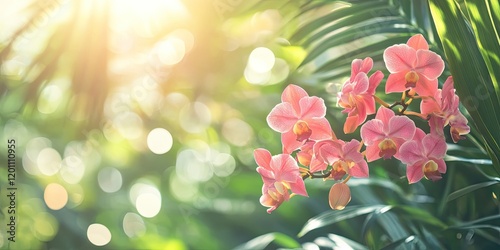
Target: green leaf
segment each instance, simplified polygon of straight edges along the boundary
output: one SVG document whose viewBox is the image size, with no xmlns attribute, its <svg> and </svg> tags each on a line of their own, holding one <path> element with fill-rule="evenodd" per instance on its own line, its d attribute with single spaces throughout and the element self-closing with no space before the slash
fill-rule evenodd
<svg viewBox="0 0 500 250">
<path fill-rule="evenodd" d="M 489 216 L 485 217 L 472 221 L 467 222 L 462 224 L 450 227 L 451 228 L 462 228 L 467 227 L 478 224 L 478 223 L 482 223 L 486 221 L 495 220 L 499 220 L 500 218 L 500 214 L 496 214 L 498 215 Z"/>
<path fill-rule="evenodd" d="M 270 243 L 274 241 L 279 245 L 286 248 L 299 248 L 300 244 L 294 239 L 289 236 L 286 235 L 281 233 L 269 233 L 257 237 L 249 241 L 234 248 L 234 250 L 257 249 L 263 249 L 269 245 Z"/>
<path fill-rule="evenodd" d="M 500 183 L 500 180 L 493 180 L 495 181 L 491 181 L 475 184 L 462 189 L 456 191 L 450 194 L 447 198 L 447 202 L 451 201 L 460 197 L 464 195 L 474 191 L 478 189 L 486 187 Z"/>
<path fill-rule="evenodd" d="M 369 249 L 365 246 L 364 246 L 357 242 L 347 238 L 343 237 L 339 235 L 333 234 L 329 234 L 328 237 L 330 239 L 339 247 L 343 248 L 347 248 L 345 247 L 348 246 L 355 250 L 360 250 Z"/>
<path fill-rule="evenodd" d="M 342 44 L 348 43 L 360 38 L 360 34 L 363 34 L 363 37 L 367 37 L 373 35 L 380 34 L 384 34 L 401 33 L 410 35 L 410 34 L 419 32 L 416 29 L 408 26 L 398 26 L 402 22 L 397 19 L 390 19 L 382 21 L 376 23 L 377 28 L 374 28 L 375 25 L 372 23 L 363 23 L 353 26 L 346 30 L 344 30 L 329 38 L 312 49 L 308 55 L 304 60 L 301 65 L 302 66 L 310 62 L 323 53 L 329 49 Z"/>
<path fill-rule="evenodd" d="M 369 9 L 377 6 L 381 6 L 381 1 L 372 1 L 362 4 L 358 4 L 353 7 L 347 3 L 345 7 L 340 7 L 334 10 L 328 14 L 318 18 L 307 24 L 301 27 L 291 36 L 290 41 L 293 42 L 297 42 L 301 40 L 307 36 L 313 31 L 329 23 L 342 18 L 352 15 L 356 14 L 357 12 L 365 9 Z"/>
<path fill-rule="evenodd" d="M 474 164 L 485 165 L 492 165 L 492 161 L 489 159 L 469 159 L 467 158 L 454 156 L 446 155 L 444 159 L 444 160 L 448 162 L 451 161 L 465 162 Z"/>
<path fill-rule="evenodd" d="M 467 0 L 466 4 L 470 18 L 471 18 L 470 22 L 476 36 L 478 45 L 491 77 L 495 93 L 499 104 L 500 102 L 500 89 L 498 82 L 500 79 L 500 71 L 498 70 L 500 67 L 500 46 L 498 34 L 495 30 L 491 10 L 488 6 L 488 1 L 482 0 L 472 0 L 474 1 Z"/>
<path fill-rule="evenodd" d="M 410 235 L 410 236 L 400 239 L 389 244 L 382 248 L 381 249 L 385 250 L 396 249 L 400 249 L 399 247 L 403 244 L 414 244 L 414 242 L 418 240 L 418 237 L 414 235 Z"/>
<path fill-rule="evenodd" d="M 500 109 L 499 98 L 496 96 L 498 85 L 492 81 L 487 65 L 484 60 L 476 39 L 475 35 L 472 31 L 470 26 L 454 0 L 429 0 L 432 16 L 443 47 L 447 62 L 454 79 L 456 91 L 461 98 L 462 103 L 469 113 L 473 120 L 470 124 L 477 127 L 483 137 L 484 143 L 484 148 L 492 159 L 495 169 L 500 175 L 500 147 L 498 143 L 500 140 L 500 130 L 498 130 L 498 125 L 500 121 L 496 111 Z M 493 36 L 489 39 L 495 39 Z"/>
<path fill-rule="evenodd" d="M 381 41 L 369 44 L 361 48 L 358 48 L 352 51 L 350 51 L 327 62 L 323 64 L 314 71 L 317 72 L 329 71 L 335 69 L 341 66 L 350 65 L 353 60 L 357 58 L 363 58 L 368 56 L 372 57 L 376 54 L 382 54 L 385 49 L 390 46 L 395 44 L 404 43 L 408 40 L 409 36 L 402 34 L 398 34 L 390 37 Z"/>
<path fill-rule="evenodd" d="M 348 12 L 353 15 L 347 16 L 337 16 L 337 21 L 313 34 L 305 41 L 303 43 L 304 46 L 309 46 L 315 42 L 320 40 L 326 37 L 327 35 L 344 28 L 349 27 L 355 24 L 365 22 L 369 23 L 372 29 L 378 29 L 377 21 L 369 18 L 375 18 L 374 14 L 377 11 L 386 10 L 388 14 L 384 19 L 391 17 L 398 17 L 397 15 L 398 13 L 394 7 L 378 2 L 374 1 L 370 1 L 363 4 L 359 4 L 348 8 L 340 9 Z M 400 23 L 403 22 L 401 18 L 392 18 Z M 364 34 L 358 32 L 358 38 L 364 37 Z"/>
<path fill-rule="evenodd" d="M 395 206 L 394 205 L 393 210 L 400 211 L 404 212 L 407 217 L 408 217 L 410 221 L 418 221 L 441 228 L 442 229 L 446 228 L 448 226 L 445 224 L 430 213 L 425 210 L 410 206 Z"/>
<path fill-rule="evenodd" d="M 348 219 L 374 212 L 385 207 L 389 207 L 391 206 L 377 205 L 370 206 L 355 206 L 349 207 L 343 210 L 328 211 L 321 214 L 308 220 L 300 232 L 299 231 L 298 237 L 301 237 L 312 230 L 319 228 L 339 222 Z"/>
</svg>

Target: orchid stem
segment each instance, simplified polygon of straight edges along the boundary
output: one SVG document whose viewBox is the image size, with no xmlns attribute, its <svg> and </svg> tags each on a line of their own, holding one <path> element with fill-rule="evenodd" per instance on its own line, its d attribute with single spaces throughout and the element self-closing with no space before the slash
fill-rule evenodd
<svg viewBox="0 0 500 250">
<path fill-rule="evenodd" d="M 342 184 L 343 182 L 344 184 L 348 182 L 351 177 L 351 175 L 347 175 L 349 176 L 343 181 L 342 180 Z"/>
<path fill-rule="evenodd" d="M 387 108 L 390 108 L 391 105 L 390 105 L 378 97 L 374 95 L 373 96 L 376 102 L 383 106 Z"/>
<path fill-rule="evenodd" d="M 309 171 L 301 178 L 305 179 L 309 178 L 313 179 L 318 178 L 326 178 L 330 176 L 331 175 L 331 171 L 327 171 L 326 173 L 316 174 L 313 173 Z"/>
<path fill-rule="evenodd" d="M 412 115 L 417 116 L 425 120 L 427 120 L 427 116 L 420 113 L 419 113 L 412 111 L 403 111 L 403 114 L 408 115 Z"/>
</svg>

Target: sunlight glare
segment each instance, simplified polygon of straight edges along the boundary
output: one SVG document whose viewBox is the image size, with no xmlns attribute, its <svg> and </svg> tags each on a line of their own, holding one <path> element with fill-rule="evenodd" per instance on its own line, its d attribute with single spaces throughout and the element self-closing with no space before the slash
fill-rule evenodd
<svg viewBox="0 0 500 250">
<path fill-rule="evenodd" d="M 186 47 L 184 41 L 179 38 L 175 37 L 170 37 L 157 43 L 154 50 L 156 53 L 161 63 L 167 66 L 171 66 L 177 64 L 183 59 L 186 52 Z"/>
</svg>

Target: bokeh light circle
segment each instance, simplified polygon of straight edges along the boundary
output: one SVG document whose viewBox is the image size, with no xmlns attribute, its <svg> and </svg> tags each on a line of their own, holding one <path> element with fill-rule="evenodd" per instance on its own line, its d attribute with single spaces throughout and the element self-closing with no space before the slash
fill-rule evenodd
<svg viewBox="0 0 500 250">
<path fill-rule="evenodd" d="M 89 226 L 87 230 L 87 237 L 91 243 L 97 246 L 103 246 L 107 244 L 111 241 L 111 237 L 112 237 L 110 230 L 105 226 L 101 224 L 96 223 L 89 225 Z"/>
<path fill-rule="evenodd" d="M 62 160 L 60 155 L 55 149 L 51 148 L 45 148 L 39 152 L 36 163 L 41 173 L 48 176 L 51 176 L 57 173 L 61 167 L 61 164 Z"/>
<path fill-rule="evenodd" d="M 248 61 L 248 67 L 253 71 L 259 73 L 264 73 L 269 71 L 273 68 L 276 59 L 274 54 L 270 49 L 263 47 L 258 47 L 253 50 L 250 55 Z"/>
<path fill-rule="evenodd" d="M 68 200 L 68 193 L 64 187 L 59 184 L 55 183 L 50 183 L 52 184 L 47 185 L 44 191 L 44 200 L 48 207 L 53 210 L 58 210 L 62 208 L 67 204 Z"/>
<path fill-rule="evenodd" d="M 171 148 L 173 144 L 173 140 L 172 136 L 168 130 L 161 128 L 156 128 L 152 130 L 151 130 L 147 138 L 147 143 L 148 147 L 153 153 L 158 154 L 163 154 L 168 152 Z"/>
<path fill-rule="evenodd" d="M 100 187 L 104 192 L 108 193 L 112 193 L 117 191 L 121 188 L 122 184 L 122 176 L 120 172 L 120 171 L 115 168 L 110 167 L 106 167 L 106 168 L 101 169 L 98 174 L 98 183 Z"/>
</svg>

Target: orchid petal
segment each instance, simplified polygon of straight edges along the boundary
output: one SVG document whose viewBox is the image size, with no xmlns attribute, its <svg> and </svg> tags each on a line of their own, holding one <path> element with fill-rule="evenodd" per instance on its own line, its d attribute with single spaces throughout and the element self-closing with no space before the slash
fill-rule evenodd
<svg viewBox="0 0 500 250">
<path fill-rule="evenodd" d="M 399 152 L 399 156 L 402 163 L 411 165 L 414 164 L 419 161 L 425 160 L 425 158 L 422 153 L 422 148 L 417 142 L 412 140 L 413 141 L 408 141 L 401 145 Z"/>
<path fill-rule="evenodd" d="M 422 49 L 424 50 L 428 50 L 429 48 L 429 46 L 425 38 L 421 34 L 417 34 L 413 36 L 407 41 L 407 45 L 415 49 L 416 50 Z"/>
<path fill-rule="evenodd" d="M 444 69 L 444 61 L 439 55 L 432 51 L 426 50 L 419 50 L 416 52 L 417 60 L 415 70 L 419 73 L 423 75 L 432 80 L 435 79 L 441 75 Z"/>
<path fill-rule="evenodd" d="M 328 164 L 323 161 L 319 160 L 317 157 L 313 156 L 311 160 L 310 166 L 309 167 L 309 171 L 313 172 L 322 171 L 327 169 Z"/>
<path fill-rule="evenodd" d="M 382 80 L 384 76 L 384 74 L 379 70 L 378 70 L 369 77 L 369 87 L 367 91 L 366 92 L 371 95 L 374 95 L 376 90 L 376 89 Z"/>
<path fill-rule="evenodd" d="M 261 148 L 259 148 L 254 150 L 254 158 L 258 166 L 262 167 L 266 169 L 271 170 L 270 163 L 272 157 L 269 151 L 265 149 Z"/>
<path fill-rule="evenodd" d="M 300 99 L 299 103 L 300 111 L 300 118 L 303 119 L 317 117 L 324 117 L 326 113 L 326 107 L 322 98 L 317 97 L 313 96 L 314 97 L 305 97 L 301 99 Z"/>
<path fill-rule="evenodd" d="M 314 119 L 310 119 L 306 120 L 310 129 L 312 130 L 312 135 L 311 133 L 310 139 L 315 140 L 320 140 L 331 139 L 335 137 L 331 128 L 329 121 L 325 118 L 312 118 Z"/>
<path fill-rule="evenodd" d="M 407 72 L 408 71 L 400 71 L 402 72 L 394 73 L 389 75 L 387 81 L 386 80 L 385 91 L 387 93 L 400 92 L 404 92 L 407 88 L 405 87 L 406 81 L 405 76 Z"/>
<path fill-rule="evenodd" d="M 290 183 L 290 188 L 292 192 L 298 195 L 302 195 L 303 196 L 308 197 L 308 195 L 306 189 L 305 184 L 302 178 L 298 177 L 295 183 Z"/>
<path fill-rule="evenodd" d="M 299 114 L 300 110 L 299 104 L 299 100 L 303 98 L 304 97 L 308 97 L 308 95 L 306 91 L 302 88 L 296 85 L 292 84 L 289 84 L 284 90 L 281 97 L 282 102 L 287 102 L 293 105 L 293 110 L 297 113 L 295 114 Z"/>
<path fill-rule="evenodd" d="M 280 154 L 272 157 L 270 164 L 276 177 L 276 181 L 281 182 L 281 181 L 290 182 L 295 182 L 300 175 L 298 168 L 297 162 L 290 155 L 286 154 Z"/>
<path fill-rule="evenodd" d="M 389 124 L 389 136 L 392 137 L 403 138 L 401 139 L 409 140 L 413 138 L 416 129 L 415 124 L 412 120 L 405 116 L 395 116 L 390 119 Z"/>
<path fill-rule="evenodd" d="M 412 164 L 407 166 L 407 176 L 409 183 L 410 185 L 419 181 L 424 177 L 424 173 L 421 162 L 417 162 L 419 163 Z"/>
<path fill-rule="evenodd" d="M 353 89 L 351 93 L 356 95 L 365 93 L 368 90 L 369 86 L 369 79 L 366 73 L 362 72 L 359 72 L 356 76 L 353 82 L 355 84 Z"/>
<path fill-rule="evenodd" d="M 438 89 L 433 98 L 427 98 L 423 99 L 420 105 L 420 109 L 422 114 L 426 115 L 434 113 L 440 113 L 441 111 L 440 103 L 441 97 L 441 90 Z"/>
<path fill-rule="evenodd" d="M 259 167 L 255 170 L 261 175 L 263 183 L 267 185 L 271 184 L 275 182 L 275 176 L 272 170 L 269 170 L 263 167 Z"/>
<path fill-rule="evenodd" d="M 363 156 L 359 151 L 360 146 L 360 142 L 354 139 L 345 144 L 342 148 L 343 154 L 343 158 L 346 159 L 352 160 L 354 162 L 358 162 L 363 160 Z"/>
<path fill-rule="evenodd" d="M 367 161 L 370 162 L 374 161 L 382 157 L 379 155 L 380 149 L 377 142 L 373 143 L 375 144 L 366 147 L 365 154 Z"/>
<path fill-rule="evenodd" d="M 359 125 L 359 121 L 358 123 L 359 118 L 358 115 L 354 115 L 356 116 L 348 116 L 345 123 L 344 122 L 343 132 L 346 134 L 353 133 Z"/>
<path fill-rule="evenodd" d="M 358 162 L 356 162 L 356 163 L 353 167 L 349 169 L 349 174 L 354 177 L 363 178 L 369 177 L 369 171 L 368 166 L 366 161 L 362 160 Z"/>
<path fill-rule="evenodd" d="M 376 115 L 375 118 L 376 119 L 380 120 L 385 125 L 389 125 L 389 122 L 391 118 L 395 116 L 394 111 L 391 110 L 391 109 L 381 106 L 378 110 Z"/>
<path fill-rule="evenodd" d="M 375 143 L 384 139 L 386 135 L 384 131 L 384 124 L 381 120 L 375 119 L 371 120 L 370 120 L 363 125 L 360 130 L 360 134 L 362 139 L 366 146 L 377 144 Z"/>
<path fill-rule="evenodd" d="M 447 169 L 447 167 L 445 161 L 442 159 L 435 159 L 437 160 L 433 160 L 437 163 L 438 167 L 438 172 L 443 173 L 445 173 Z"/>
<path fill-rule="evenodd" d="M 414 136 L 412 140 L 415 141 L 420 142 L 421 144 L 421 142 L 426 135 L 426 133 L 421 129 L 417 127 L 415 131 L 415 132 Z"/>
<path fill-rule="evenodd" d="M 370 95 L 361 95 L 360 103 L 357 105 L 362 105 L 366 111 L 365 111 L 367 115 L 376 113 L 375 112 L 375 102 L 374 98 Z"/>
<path fill-rule="evenodd" d="M 288 154 L 290 154 L 294 151 L 300 148 L 304 143 L 305 142 L 297 141 L 297 136 L 292 132 L 294 131 L 290 131 L 285 133 L 284 132 L 281 136 L 281 139 L 283 147 L 283 153 Z"/>
<path fill-rule="evenodd" d="M 425 154 L 430 158 L 441 159 L 445 156 L 447 150 L 447 146 L 444 138 L 429 134 L 424 137 L 422 142 Z"/>
<path fill-rule="evenodd" d="M 418 95 L 423 96 L 429 96 L 431 97 L 435 95 L 435 94 L 438 90 L 438 80 L 436 79 L 430 80 L 428 79 L 424 76 L 419 73 L 416 73 L 419 75 L 419 79 L 414 88 L 413 88 Z"/>
<path fill-rule="evenodd" d="M 405 71 L 405 72 L 413 68 L 417 58 L 416 50 L 413 48 L 405 44 L 401 44 L 399 45 L 394 45 L 388 48 L 384 51 L 383 56 L 386 67 L 390 73 L 395 73 Z"/>
<path fill-rule="evenodd" d="M 294 114 L 292 104 L 288 103 L 289 102 L 285 102 L 276 105 L 271 111 L 269 115 L 268 115 L 266 119 L 269 126 L 274 130 L 278 132 L 283 133 L 290 131 L 298 120 Z"/>
</svg>

